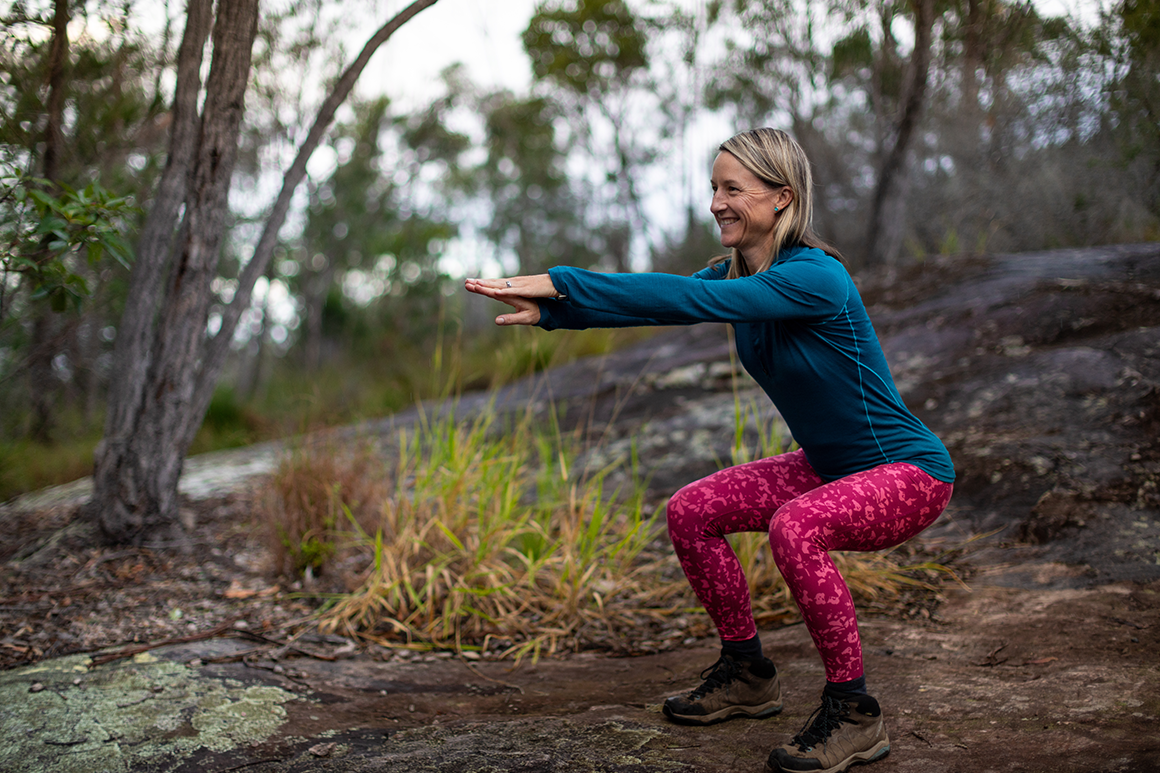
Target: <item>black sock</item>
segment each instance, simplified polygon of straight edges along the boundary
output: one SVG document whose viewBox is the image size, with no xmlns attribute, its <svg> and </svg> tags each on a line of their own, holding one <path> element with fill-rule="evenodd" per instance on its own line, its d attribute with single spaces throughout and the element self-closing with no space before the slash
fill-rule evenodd
<svg viewBox="0 0 1160 773">
<path fill-rule="evenodd" d="M 727 654 L 734 658 L 739 660 L 760 661 L 764 659 L 762 645 L 759 635 L 755 635 L 751 638 L 746 640 L 736 641 L 730 641 L 722 640 L 721 654 Z"/>
<path fill-rule="evenodd" d="M 835 698 L 842 699 L 864 696 L 868 695 L 866 684 L 865 676 L 863 675 L 855 679 L 843 682 L 835 682 L 827 681 L 824 691 L 827 694 Z"/>
</svg>

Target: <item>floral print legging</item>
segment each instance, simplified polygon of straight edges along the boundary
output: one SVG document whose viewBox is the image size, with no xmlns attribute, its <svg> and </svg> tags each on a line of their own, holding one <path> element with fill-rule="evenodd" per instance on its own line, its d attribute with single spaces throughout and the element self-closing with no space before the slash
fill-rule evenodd
<svg viewBox="0 0 1160 773">
<path fill-rule="evenodd" d="M 828 681 L 845 682 L 863 675 L 862 654 L 855 610 L 849 590 L 829 556 L 831 550 L 873 551 L 891 547 L 909 540 L 934 522 L 946 507 L 954 488 L 908 463 L 886 464 L 827 483 L 820 478 L 800 450 L 727 468 L 682 488 L 669 501 L 667 511 L 669 535 L 690 585 L 716 625 L 722 641 L 741 641 L 757 635 L 747 582 L 737 558 L 724 536 L 731 533 L 768 531 L 774 559 L 793 596 L 824 663 Z"/>
</svg>

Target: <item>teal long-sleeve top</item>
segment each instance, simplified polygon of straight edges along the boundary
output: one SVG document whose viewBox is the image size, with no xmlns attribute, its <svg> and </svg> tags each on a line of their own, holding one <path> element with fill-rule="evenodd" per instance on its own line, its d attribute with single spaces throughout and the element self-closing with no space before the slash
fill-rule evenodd
<svg viewBox="0 0 1160 773">
<path fill-rule="evenodd" d="M 886 463 L 908 462 L 941 481 L 953 482 L 955 475 L 949 453 L 939 438 L 907 409 L 894 383 L 880 345 L 856 287 L 840 261 L 815 248 L 796 246 L 784 249 L 770 269 L 751 276 L 726 280 L 727 261 L 688 277 L 666 274 L 605 274 L 561 266 L 549 271 L 554 286 L 567 300 L 542 300 L 539 326 L 547 330 L 684 324 L 720 322 L 733 324 L 739 360 L 774 403 L 813 468 L 823 479 L 833 480 Z"/>
</svg>

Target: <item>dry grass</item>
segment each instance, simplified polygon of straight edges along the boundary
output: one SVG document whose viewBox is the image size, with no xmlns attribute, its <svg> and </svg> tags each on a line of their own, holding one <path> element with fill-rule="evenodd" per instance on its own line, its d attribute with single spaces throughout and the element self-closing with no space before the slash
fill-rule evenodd
<svg viewBox="0 0 1160 773">
<path fill-rule="evenodd" d="M 336 555 L 339 535 L 344 527 L 347 511 L 365 517 L 387 493 L 386 482 L 378 472 L 381 463 L 371 447 L 323 441 L 293 448 L 281 461 L 260 501 L 271 556 L 277 573 L 289 575 L 306 575 L 308 579 L 323 571 Z"/>
</svg>

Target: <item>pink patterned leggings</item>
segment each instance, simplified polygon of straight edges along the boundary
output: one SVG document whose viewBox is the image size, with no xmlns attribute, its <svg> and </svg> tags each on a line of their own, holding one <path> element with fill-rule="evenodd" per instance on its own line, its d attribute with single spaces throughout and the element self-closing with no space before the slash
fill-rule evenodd
<svg viewBox="0 0 1160 773">
<path fill-rule="evenodd" d="M 908 462 L 886 464 L 827 483 L 818 476 L 800 450 L 728 468 L 681 488 L 668 502 L 667 517 L 670 538 L 690 585 L 716 625 L 722 640 L 741 641 L 757 635 L 747 582 L 739 562 L 724 536 L 731 533 L 768 531 L 774 559 L 793 596 L 824 663 L 827 679 L 832 682 L 852 681 L 864 673 L 855 609 L 849 590 L 829 556 L 829 550 L 875 551 L 898 545 L 917 535 L 936 520 L 948 503 L 953 485 L 937 480 Z"/>
</svg>

